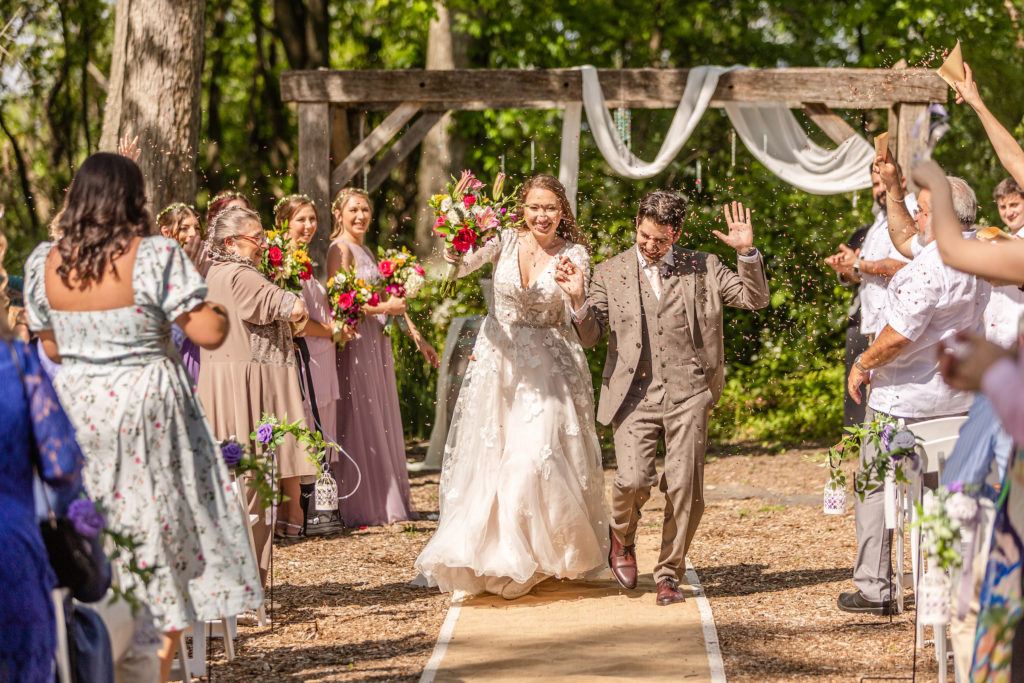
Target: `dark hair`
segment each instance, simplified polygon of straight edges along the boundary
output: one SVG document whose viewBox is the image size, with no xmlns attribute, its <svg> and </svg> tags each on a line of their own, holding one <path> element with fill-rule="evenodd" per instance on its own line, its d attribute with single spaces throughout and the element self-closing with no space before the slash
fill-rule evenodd
<svg viewBox="0 0 1024 683">
<path fill-rule="evenodd" d="M 684 195 L 673 192 L 660 190 L 648 194 L 640 201 L 636 220 L 637 226 L 647 218 L 658 225 L 669 226 L 674 233 L 681 230 L 685 221 L 688 202 Z"/>
<path fill-rule="evenodd" d="M 240 192 L 232 190 L 225 190 L 215 195 L 211 200 L 208 206 L 205 223 L 208 229 L 211 227 L 217 215 L 226 208 L 229 203 L 236 200 L 240 200 L 244 202 L 244 208 L 252 209 L 252 205 L 249 199 L 245 195 Z"/>
<path fill-rule="evenodd" d="M 283 229 L 285 223 L 290 221 L 295 214 L 302 208 L 306 206 L 315 206 L 310 197 L 302 194 L 292 194 L 284 197 L 280 200 L 275 207 L 274 225 L 277 230 Z"/>
<path fill-rule="evenodd" d="M 153 220 L 146 206 L 145 184 L 141 172 L 136 164 L 126 157 L 111 153 L 96 153 L 87 158 L 76 173 L 59 220 L 60 240 L 57 245 L 62 260 L 56 271 L 65 285 L 71 287 L 70 277 L 73 272 L 81 287 L 101 282 L 107 269 L 117 257 L 125 253 L 133 238 L 152 234 L 154 230 Z"/>
<path fill-rule="evenodd" d="M 1011 177 L 1007 177 L 996 186 L 993 193 L 993 199 L 997 201 L 1005 197 L 1015 193 L 1024 198 L 1024 192 L 1016 181 Z"/>
<path fill-rule="evenodd" d="M 156 222 L 158 229 L 168 228 L 169 237 L 180 242 L 181 226 L 184 219 L 190 216 L 196 218 L 198 223 L 200 217 L 197 211 L 190 206 L 181 203 L 177 203 L 164 208 L 158 215 Z M 202 226 L 200 222 L 198 233 L 202 234 Z"/>
<path fill-rule="evenodd" d="M 554 176 L 547 174 L 539 174 L 526 181 L 521 189 L 517 215 L 522 218 L 525 214 L 524 208 L 527 196 L 531 190 L 538 189 L 548 190 L 556 195 L 561 206 L 562 216 L 559 224 L 556 229 L 556 234 L 568 241 L 584 246 L 589 252 L 590 248 L 589 241 L 578 226 L 567 197 L 565 189 L 561 182 Z M 525 222 L 521 227 L 525 230 Z"/>
</svg>

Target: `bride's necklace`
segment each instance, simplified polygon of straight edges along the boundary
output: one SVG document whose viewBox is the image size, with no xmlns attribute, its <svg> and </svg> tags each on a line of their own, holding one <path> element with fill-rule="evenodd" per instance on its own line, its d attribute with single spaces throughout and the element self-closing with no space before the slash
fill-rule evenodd
<svg viewBox="0 0 1024 683">
<path fill-rule="evenodd" d="M 561 248 L 563 244 L 555 244 L 560 241 L 565 242 L 559 238 L 550 245 L 546 247 L 539 244 L 534 236 L 530 232 L 529 239 L 523 240 L 527 244 L 529 263 L 529 269 L 533 271 L 541 259 L 545 256 L 553 258 Z"/>
</svg>

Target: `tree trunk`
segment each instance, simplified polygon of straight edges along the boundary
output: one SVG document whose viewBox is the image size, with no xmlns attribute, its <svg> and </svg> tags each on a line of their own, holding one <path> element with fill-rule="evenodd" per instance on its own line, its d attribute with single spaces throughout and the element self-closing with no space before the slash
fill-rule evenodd
<svg viewBox="0 0 1024 683">
<path fill-rule="evenodd" d="M 151 206 L 157 209 L 175 201 L 194 203 L 196 194 L 196 162 L 200 122 L 202 69 L 204 48 L 205 0 L 117 0 L 111 74 L 100 144 L 102 150 L 115 151 L 120 137 L 126 134 L 138 135 L 142 154 L 138 162 L 146 179 Z"/>
<path fill-rule="evenodd" d="M 465 142 L 450 132 L 452 115 L 448 112 L 435 127 L 427 134 L 422 143 L 417 178 L 417 194 L 415 206 L 416 227 L 415 250 L 418 257 L 424 260 L 430 256 L 436 245 L 431 229 L 433 222 L 428 203 L 430 197 L 441 189 L 454 170 L 463 163 L 465 155 Z M 426 69 L 454 69 L 468 66 L 466 36 L 452 32 L 452 14 L 442 2 L 435 0 L 434 6 L 438 16 L 429 25 L 426 64 Z"/>
</svg>

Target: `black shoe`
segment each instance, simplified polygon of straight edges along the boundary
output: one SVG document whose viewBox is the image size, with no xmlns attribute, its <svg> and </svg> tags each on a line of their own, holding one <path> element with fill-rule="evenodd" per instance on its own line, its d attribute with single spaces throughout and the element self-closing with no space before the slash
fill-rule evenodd
<svg viewBox="0 0 1024 683">
<path fill-rule="evenodd" d="M 851 613 L 865 614 L 869 614 L 877 616 L 887 616 L 894 613 L 894 607 L 891 602 L 875 602 L 867 600 L 859 590 L 854 592 L 844 593 L 840 594 L 837 603 L 840 610 Z"/>
</svg>

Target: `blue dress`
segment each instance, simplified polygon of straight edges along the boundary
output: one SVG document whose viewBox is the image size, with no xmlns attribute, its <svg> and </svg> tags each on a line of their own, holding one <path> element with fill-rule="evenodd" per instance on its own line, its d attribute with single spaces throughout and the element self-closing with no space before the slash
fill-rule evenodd
<svg viewBox="0 0 1024 683">
<path fill-rule="evenodd" d="M 34 353 L 18 341 L 11 343 L 0 340 L 0 441 L 0 539 L 0 614 L 0 681 L 34 682 L 51 680 L 56 646 L 56 623 L 50 593 L 56 582 L 38 526 L 33 495 L 33 466 L 38 465 L 41 478 L 60 492 L 79 487 L 83 457 L 74 437 L 74 429 L 61 407 L 53 388 Z M 11 353 L 12 345 L 25 378 L 24 388 Z"/>
</svg>

